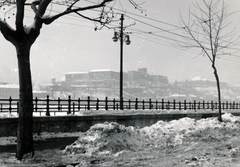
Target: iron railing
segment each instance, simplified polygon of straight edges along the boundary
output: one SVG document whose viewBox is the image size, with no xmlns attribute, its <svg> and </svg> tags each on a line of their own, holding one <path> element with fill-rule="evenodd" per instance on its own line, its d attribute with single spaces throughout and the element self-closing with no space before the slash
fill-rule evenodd
<svg viewBox="0 0 240 167">
<path fill-rule="evenodd" d="M 37 98 L 33 99 L 33 106 L 34 112 L 41 112 L 39 113 L 46 112 L 46 116 L 50 116 L 50 112 L 65 112 L 68 114 L 73 114 L 77 111 L 84 110 L 120 110 L 120 100 L 112 99 L 111 101 L 107 96 L 104 100 L 96 99 L 92 99 L 89 97 L 86 99 L 77 98 L 79 99 L 71 99 L 71 96 L 68 97 L 68 99 L 50 99 L 48 95 L 45 99 Z M 123 100 L 123 104 L 124 108 L 122 109 L 133 110 L 192 110 L 209 109 L 211 110 L 218 109 L 219 106 L 218 103 L 213 101 L 209 102 L 202 101 L 197 102 L 196 100 L 192 101 L 186 101 L 166 100 L 162 99 L 158 101 L 159 100 L 154 100 L 150 99 L 146 100 L 140 100 L 139 101 L 137 97 L 135 100 Z M 11 97 L 8 99 L 0 99 L 0 112 L 19 112 L 19 99 L 12 99 Z M 221 103 L 222 110 L 228 109 L 233 110 L 240 109 L 240 104 L 237 102 L 230 102 L 226 101 Z"/>
</svg>

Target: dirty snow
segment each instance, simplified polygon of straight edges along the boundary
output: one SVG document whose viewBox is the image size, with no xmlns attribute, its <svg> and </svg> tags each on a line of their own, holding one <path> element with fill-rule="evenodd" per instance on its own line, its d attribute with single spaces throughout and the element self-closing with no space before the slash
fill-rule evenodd
<svg viewBox="0 0 240 167">
<path fill-rule="evenodd" d="M 142 128 L 129 127 L 113 122 L 100 123 L 93 126 L 86 132 L 82 132 L 76 133 L 80 138 L 70 145 L 66 146 L 63 150 L 59 150 L 58 153 L 61 158 L 61 162 L 69 166 L 124 166 L 152 166 L 156 167 L 161 166 L 240 166 L 240 147 L 238 143 L 240 142 L 240 117 L 234 116 L 230 113 L 226 112 L 223 116 L 223 122 L 219 122 L 216 118 L 210 118 L 198 120 L 186 117 L 178 120 L 174 120 L 169 122 L 159 121 L 153 125 Z M 44 133 L 39 136 L 35 134 L 35 138 L 43 138 L 47 136 L 53 137 L 55 134 Z M 31 160 L 31 164 L 39 164 L 41 158 L 38 158 L 38 161 Z M 0 138 L 2 142 L 4 138 Z M 59 162 L 57 159 L 55 163 Z M 67 136 L 69 134 L 63 134 Z M 53 161 L 53 156 L 51 161 Z"/>
<path fill-rule="evenodd" d="M 64 154 L 85 154 L 89 155 L 98 154 L 110 154 L 114 155 L 124 150 L 137 151 L 141 150 L 147 147 L 156 147 L 160 148 L 173 147 L 181 145 L 185 143 L 189 143 L 199 141 L 219 141 L 230 137 L 234 135 L 240 131 L 240 118 L 234 116 L 229 113 L 223 114 L 223 122 L 221 123 L 215 118 L 209 118 L 205 119 L 197 120 L 190 118 L 183 118 L 179 120 L 174 120 L 169 122 L 159 121 L 154 125 L 138 129 L 131 126 L 127 127 L 114 122 L 109 123 L 107 122 L 103 124 L 101 123 L 97 124 L 93 126 L 86 132 L 81 134 L 78 140 L 71 145 L 67 146 L 63 151 Z"/>
</svg>

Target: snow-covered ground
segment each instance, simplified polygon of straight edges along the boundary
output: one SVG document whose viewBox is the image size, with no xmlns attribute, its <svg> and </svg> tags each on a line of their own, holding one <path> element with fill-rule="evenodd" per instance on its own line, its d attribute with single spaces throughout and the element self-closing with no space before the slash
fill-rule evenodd
<svg viewBox="0 0 240 167">
<path fill-rule="evenodd" d="M 230 138 L 240 132 L 240 118 L 232 116 L 230 113 L 225 113 L 223 117 L 224 122 L 220 123 L 216 118 L 211 118 L 199 120 L 195 120 L 190 118 L 183 118 L 179 120 L 174 120 L 170 122 L 159 121 L 155 124 L 151 126 L 138 129 L 131 127 L 126 127 L 117 123 L 111 123 L 97 124 L 93 126 L 86 132 L 80 135 L 79 139 L 72 144 L 66 147 L 62 152 L 64 154 L 70 155 L 74 157 L 75 160 L 79 155 L 90 156 L 107 156 L 105 157 L 111 156 L 117 158 L 126 156 L 126 153 L 133 152 L 139 152 L 150 149 L 166 150 L 184 145 L 191 145 L 197 142 L 202 141 L 206 142 L 221 141 Z M 235 154 L 240 153 L 239 147 L 232 148 L 228 151 L 231 151 Z"/>
<path fill-rule="evenodd" d="M 197 120 L 189 118 L 183 118 L 179 120 L 174 120 L 169 122 L 159 121 L 154 125 L 142 128 L 129 127 L 113 122 L 100 123 L 93 126 L 86 132 L 60 134 L 44 133 L 40 135 L 34 135 L 35 140 L 43 140 L 50 137 L 79 136 L 78 140 L 67 146 L 62 150 L 57 150 L 58 158 L 55 163 L 59 165 L 61 158 L 61 164 L 75 164 L 73 166 L 123 166 L 135 167 L 140 166 L 152 166 L 156 167 L 161 166 L 232 166 L 240 166 L 240 117 L 233 116 L 231 113 L 226 112 L 223 116 L 223 122 L 219 122 L 216 118 L 210 118 Z M 26 164 L 30 165 L 43 164 L 45 165 L 49 163 L 53 164 L 53 155 L 47 162 L 45 157 L 44 162 L 40 163 L 42 155 L 38 154 L 30 161 L 23 161 L 21 162 L 13 161 L 17 164 Z M 16 138 L 0 138 L 0 145 L 8 144 L 16 141 Z M 0 165 L 4 163 L 7 164 L 7 160 L 1 160 Z"/>
</svg>

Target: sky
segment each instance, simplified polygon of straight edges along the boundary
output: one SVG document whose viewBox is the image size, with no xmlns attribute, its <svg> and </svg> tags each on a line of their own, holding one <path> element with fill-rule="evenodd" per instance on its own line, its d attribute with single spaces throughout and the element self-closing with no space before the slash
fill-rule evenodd
<svg viewBox="0 0 240 167">
<path fill-rule="evenodd" d="M 117 0 L 114 8 L 116 13 L 120 14 L 124 13 L 124 25 L 126 28 L 124 32 L 130 35 L 131 45 L 123 45 L 124 64 L 124 71 L 136 70 L 139 68 L 147 68 L 149 73 L 167 76 L 170 82 L 190 80 L 196 76 L 201 76 L 210 80 L 215 80 L 209 59 L 205 56 L 199 54 L 201 50 L 183 48 L 173 40 L 181 38 L 177 35 L 173 35 L 183 33 L 180 27 L 180 12 L 187 21 L 189 6 L 193 10 L 193 4 L 196 0 L 184 0 L 180 1 L 174 0 L 160 0 L 142 1 L 141 7 L 144 11 L 137 10 L 127 1 L 123 1 Z M 120 42 L 113 43 L 114 29 L 110 29 L 104 28 L 94 32 L 95 25 L 93 22 L 79 18 L 77 15 L 70 15 L 62 18 L 49 25 L 44 25 L 38 38 L 31 49 L 31 65 L 33 84 L 45 84 L 50 83 L 51 77 L 55 77 L 57 81 L 64 80 L 64 75 L 69 72 L 89 71 L 95 69 L 104 69 L 119 70 L 120 66 Z M 15 48 L 0 35 L 0 44 L 1 48 L 0 53 L 1 57 L 0 66 L 0 82 L 9 82 L 14 83 L 18 82 L 17 68 L 17 60 Z M 226 82 L 232 85 L 240 84 L 240 51 L 231 56 L 220 57 L 217 61 L 217 65 L 220 81 Z M 236 12 L 228 18 L 230 24 L 227 30 L 231 31 L 234 29 L 235 37 L 240 37 L 240 12 Z M 226 0 L 227 12 L 240 11 L 240 3 L 236 0 Z M 9 24 L 13 24 L 15 10 L 6 10 L 0 9 L 1 17 L 6 17 Z M 25 18 L 26 25 L 30 25 L 32 20 L 32 15 L 28 9 Z M 115 31 L 119 31 L 120 19 L 115 23 Z M 56 12 L 62 9 L 58 4 L 57 8 L 52 8 L 51 12 Z M 240 49 L 240 44 L 234 47 Z"/>
</svg>

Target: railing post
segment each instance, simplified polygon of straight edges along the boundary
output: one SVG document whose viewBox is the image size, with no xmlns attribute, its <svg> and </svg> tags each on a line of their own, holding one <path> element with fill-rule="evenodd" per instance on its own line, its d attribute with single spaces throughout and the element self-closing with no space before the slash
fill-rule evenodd
<svg viewBox="0 0 240 167">
<path fill-rule="evenodd" d="M 59 96 L 58 99 L 58 111 L 61 111 L 61 103 L 60 105 L 61 100 Z"/>
<path fill-rule="evenodd" d="M 228 101 L 226 101 L 226 109 L 228 109 Z"/>
<path fill-rule="evenodd" d="M 130 111 L 131 109 L 131 100 L 129 99 L 128 103 L 129 101 L 129 107 L 128 107 Z"/>
<path fill-rule="evenodd" d="M 113 102 L 113 110 L 117 109 L 116 108 L 116 101 L 114 97 Z"/>
<path fill-rule="evenodd" d="M 181 101 L 179 101 L 179 110 L 181 110 Z"/>
<path fill-rule="evenodd" d="M 175 111 L 176 107 L 175 109 L 176 105 L 175 107 L 176 103 L 174 98 L 173 103 L 173 108 Z"/>
<path fill-rule="evenodd" d="M 138 110 L 138 98 L 136 98 L 135 105 L 135 110 Z"/>
<path fill-rule="evenodd" d="M 71 96 L 69 96 L 68 99 L 68 110 L 67 114 L 71 114 Z"/>
<path fill-rule="evenodd" d="M 38 108 L 38 100 L 36 96 L 35 101 L 35 112 L 37 112 Z"/>
<path fill-rule="evenodd" d="M 203 109 L 205 109 L 205 101 L 203 99 Z"/>
<path fill-rule="evenodd" d="M 213 101 L 211 101 L 211 108 L 213 111 L 214 108 Z"/>
<path fill-rule="evenodd" d="M 158 101 L 156 99 L 156 110 L 158 110 Z"/>
<path fill-rule="evenodd" d="M 200 109 L 200 105 L 201 105 L 199 101 L 198 103 L 198 109 Z"/>
<path fill-rule="evenodd" d="M 82 99 L 78 98 L 78 111 L 82 110 L 81 109 L 81 100 Z"/>
<path fill-rule="evenodd" d="M 90 96 L 88 96 L 87 103 L 87 110 L 90 110 Z"/>
<path fill-rule="evenodd" d="M 152 108 L 152 102 L 150 97 L 149 102 L 149 110 L 153 109 Z"/>
<path fill-rule="evenodd" d="M 196 110 L 196 100 L 194 100 L 194 110 Z"/>
<path fill-rule="evenodd" d="M 189 109 L 192 110 L 192 105 L 190 101 L 189 102 Z"/>
<path fill-rule="evenodd" d="M 142 108 L 144 111 L 145 109 L 145 101 L 143 99 L 142 104 L 143 105 Z"/>
<path fill-rule="evenodd" d="M 108 97 L 106 97 L 105 100 L 105 110 L 108 110 Z"/>
<path fill-rule="evenodd" d="M 164 100 L 163 98 L 161 104 L 162 102 L 162 110 L 164 110 Z"/>
<path fill-rule="evenodd" d="M 99 98 L 97 98 L 96 106 L 96 110 L 99 110 Z"/>
<path fill-rule="evenodd" d="M 50 116 L 50 112 L 49 109 L 50 111 L 49 103 L 50 99 L 49 101 L 49 95 L 47 95 L 46 104 L 47 104 L 46 109 L 46 116 Z"/>
<path fill-rule="evenodd" d="M 187 108 L 186 100 L 184 100 L 184 110 L 188 109 Z"/>
<path fill-rule="evenodd" d="M 12 99 L 10 95 L 9 102 L 9 113 L 11 113 L 12 109 Z"/>
<path fill-rule="evenodd" d="M 73 103 L 73 115 L 75 115 L 75 103 Z"/>
</svg>

